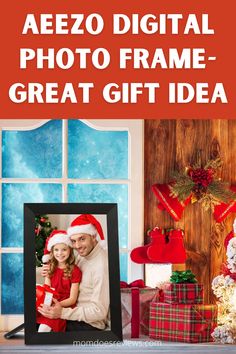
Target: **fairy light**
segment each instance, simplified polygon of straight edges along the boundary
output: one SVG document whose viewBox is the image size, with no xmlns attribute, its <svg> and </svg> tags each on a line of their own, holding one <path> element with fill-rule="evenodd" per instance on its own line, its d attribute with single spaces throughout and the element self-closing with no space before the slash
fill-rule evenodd
<svg viewBox="0 0 236 354">
<path fill-rule="evenodd" d="M 234 278 L 236 266 L 236 225 L 236 218 L 233 225 L 234 235 L 229 241 L 226 252 L 227 256 L 228 275 L 222 274 L 214 278 L 212 284 L 212 288 L 214 293 L 218 299 L 218 325 L 215 329 L 212 335 L 215 341 L 222 343 L 228 344 L 232 344 L 236 343 L 236 279 Z"/>
<path fill-rule="evenodd" d="M 232 309 L 235 313 L 236 311 L 236 284 L 234 290 L 231 301 Z"/>
</svg>

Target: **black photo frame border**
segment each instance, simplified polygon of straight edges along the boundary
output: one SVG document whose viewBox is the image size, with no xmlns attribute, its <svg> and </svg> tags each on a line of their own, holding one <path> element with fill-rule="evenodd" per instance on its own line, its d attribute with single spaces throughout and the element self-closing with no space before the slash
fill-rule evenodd
<svg viewBox="0 0 236 354">
<path fill-rule="evenodd" d="M 24 301 L 25 331 L 25 344 L 82 344 L 91 343 L 96 344 L 105 343 L 112 344 L 122 342 L 121 306 L 120 285 L 119 257 L 118 236 L 118 228 L 117 203 L 25 203 L 24 206 Z M 35 286 L 36 282 L 35 261 L 35 244 L 34 239 L 35 215 L 42 214 L 104 214 L 107 216 L 108 254 L 109 280 L 110 308 L 110 318 L 111 326 L 110 330 L 92 331 L 38 333 L 36 329 L 36 312 L 35 303 L 36 293 Z"/>
</svg>

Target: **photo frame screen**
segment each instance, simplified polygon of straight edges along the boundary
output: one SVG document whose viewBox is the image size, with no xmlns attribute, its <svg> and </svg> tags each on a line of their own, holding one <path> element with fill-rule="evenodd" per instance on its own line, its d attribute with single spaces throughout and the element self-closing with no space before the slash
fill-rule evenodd
<svg viewBox="0 0 236 354">
<path fill-rule="evenodd" d="M 122 341 L 119 258 L 118 235 L 117 204 L 103 203 L 61 203 L 50 204 L 46 203 L 34 204 L 24 204 L 24 289 L 25 311 L 25 344 L 54 344 L 107 343 Z"/>
</svg>

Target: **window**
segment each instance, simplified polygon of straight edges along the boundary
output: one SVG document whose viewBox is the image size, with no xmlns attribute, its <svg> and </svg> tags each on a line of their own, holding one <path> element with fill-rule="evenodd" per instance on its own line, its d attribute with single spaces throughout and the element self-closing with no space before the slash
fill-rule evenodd
<svg viewBox="0 0 236 354">
<path fill-rule="evenodd" d="M 142 267 L 131 263 L 128 256 L 131 249 L 142 243 L 143 239 L 143 166 L 142 138 L 143 122 L 139 120 L 59 120 L 31 122 L 22 120 L 16 122 L 2 121 L 3 128 L 2 132 L 1 195 L 1 256 L 1 316 L 17 315 L 23 313 L 23 202 L 118 202 L 120 261 L 121 279 L 129 281 L 142 276 Z M 11 128 L 8 124 L 17 124 Z M 16 301 L 12 302 L 13 296 Z"/>
</svg>

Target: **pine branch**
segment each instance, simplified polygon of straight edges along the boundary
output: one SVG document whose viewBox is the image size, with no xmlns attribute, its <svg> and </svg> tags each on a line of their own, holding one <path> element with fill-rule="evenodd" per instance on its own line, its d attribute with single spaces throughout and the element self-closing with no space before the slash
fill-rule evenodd
<svg viewBox="0 0 236 354">
<path fill-rule="evenodd" d="M 186 179 L 184 178 L 188 179 L 187 178 L 189 179 L 189 176 L 187 175 L 188 174 L 182 171 L 181 172 L 177 171 L 172 171 L 171 175 L 171 179 L 178 181 L 180 179 Z"/>
<path fill-rule="evenodd" d="M 236 200 L 236 193 L 230 190 L 231 189 L 226 189 L 226 185 L 228 184 L 221 181 L 213 181 L 208 187 L 208 191 L 218 200 L 223 202 L 228 203 L 233 200 Z"/>
<path fill-rule="evenodd" d="M 171 176 L 174 183 L 170 185 L 171 195 L 169 196 L 176 197 L 181 201 L 186 200 L 191 193 L 194 200 L 200 202 L 205 210 L 214 209 L 215 205 L 219 204 L 223 202 L 227 203 L 233 200 L 236 200 L 236 193 L 229 189 L 229 184 L 224 182 L 220 180 L 215 180 L 213 176 L 215 176 L 218 169 L 222 167 L 222 161 L 220 157 L 207 161 L 206 165 L 202 168 L 201 158 L 200 154 L 195 164 L 190 166 L 190 170 L 187 167 L 185 170 L 180 172 L 176 171 L 172 172 Z M 205 173 L 209 173 L 209 175 L 204 176 L 204 169 Z M 195 170 L 202 169 L 202 173 Z M 195 171 L 195 176 L 193 177 L 192 175 Z M 189 175 L 189 171 L 191 175 L 191 178 Z M 212 182 L 209 181 L 213 178 Z M 206 170 L 212 170 L 207 172 Z"/>
<path fill-rule="evenodd" d="M 188 180 L 184 180 L 176 182 L 175 185 L 174 185 L 170 187 L 171 191 L 171 196 L 178 197 L 179 201 L 183 201 L 191 194 L 194 183 L 189 178 Z"/>
<path fill-rule="evenodd" d="M 175 183 L 174 184 L 170 186 L 171 192 L 170 196 L 175 197 L 179 197 L 177 198 L 181 201 L 184 201 L 191 193 L 194 183 L 187 173 L 186 172 L 182 172 L 174 171 L 171 176 L 174 181 L 175 179 Z"/>
<path fill-rule="evenodd" d="M 222 168 L 223 163 L 220 157 L 219 157 L 215 159 L 213 159 L 208 161 L 206 165 L 204 167 L 205 170 L 211 168 L 214 170 L 216 170 L 220 168 L 221 166 Z"/>
</svg>

